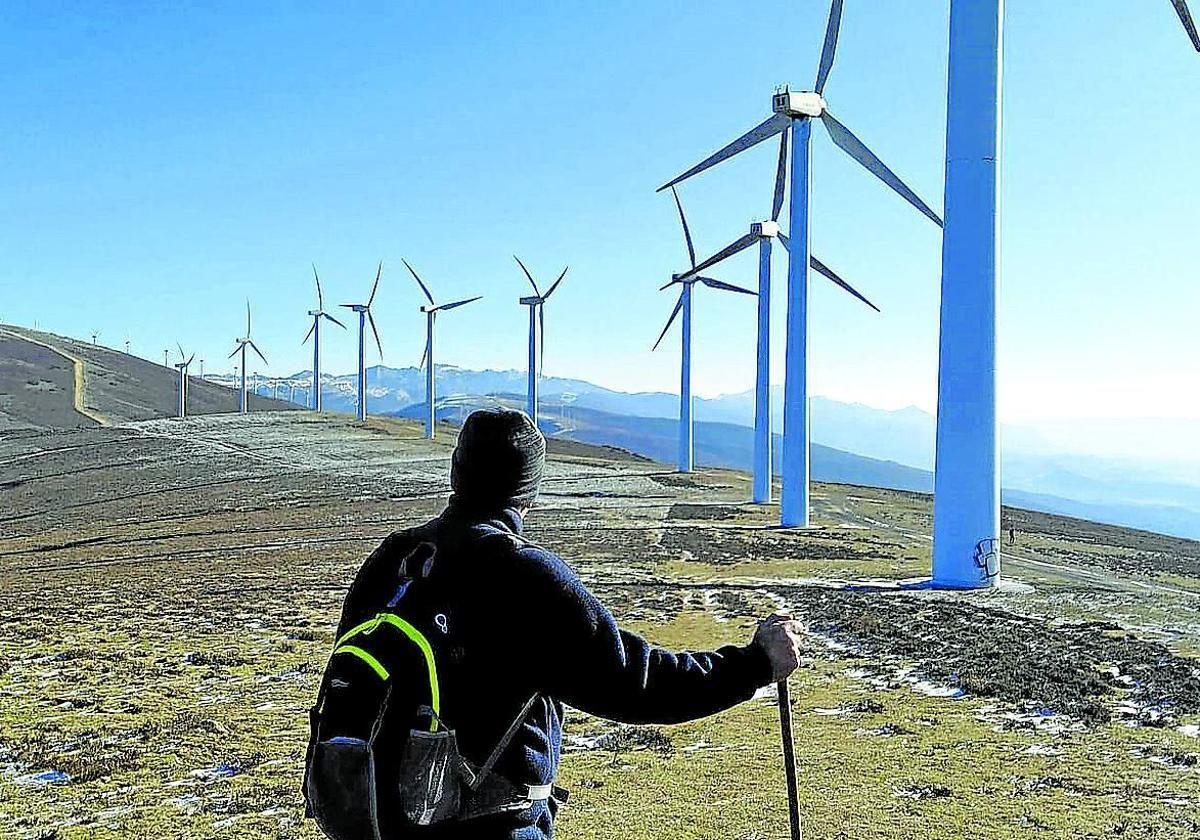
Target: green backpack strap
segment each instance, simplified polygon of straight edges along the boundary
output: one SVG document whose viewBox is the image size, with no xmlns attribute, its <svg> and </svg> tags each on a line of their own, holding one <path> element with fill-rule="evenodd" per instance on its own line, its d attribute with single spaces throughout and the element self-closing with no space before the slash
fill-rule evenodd
<svg viewBox="0 0 1200 840">
<path fill-rule="evenodd" d="M 386 667 L 373 655 L 361 646 L 349 643 L 355 638 L 364 635 L 369 636 L 382 626 L 392 626 L 399 630 L 419 648 L 426 662 L 430 691 L 430 705 L 435 715 L 431 718 L 430 731 L 436 731 L 441 710 L 440 701 L 440 689 L 436 664 L 432 647 L 424 634 L 406 620 L 390 612 L 381 612 L 372 618 L 352 628 L 337 641 L 332 656 L 351 655 L 366 663 L 382 681 L 388 681 L 391 675 Z"/>
</svg>

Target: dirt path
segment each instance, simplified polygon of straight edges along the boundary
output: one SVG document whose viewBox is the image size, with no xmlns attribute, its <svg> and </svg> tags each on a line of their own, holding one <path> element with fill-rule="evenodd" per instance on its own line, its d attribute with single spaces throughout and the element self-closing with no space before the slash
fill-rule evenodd
<svg viewBox="0 0 1200 840">
<path fill-rule="evenodd" d="M 63 358 L 72 364 L 74 373 L 74 384 L 73 407 L 76 412 L 102 426 L 108 426 L 112 423 L 105 415 L 86 407 L 86 386 L 85 363 L 82 359 L 59 348 L 21 333 L 16 333 L 6 330 L 0 330 L 5 335 L 17 340 L 25 341 L 48 350 Z"/>
</svg>

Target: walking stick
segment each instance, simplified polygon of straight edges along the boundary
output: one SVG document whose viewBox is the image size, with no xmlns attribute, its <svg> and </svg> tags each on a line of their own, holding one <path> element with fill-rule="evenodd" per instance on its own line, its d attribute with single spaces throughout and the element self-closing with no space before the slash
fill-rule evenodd
<svg viewBox="0 0 1200 840">
<path fill-rule="evenodd" d="M 778 682 L 777 685 L 784 763 L 787 785 L 791 840 L 802 840 L 802 836 L 798 800 L 796 767 L 791 722 L 791 709 L 788 685 L 786 679 Z"/>
</svg>

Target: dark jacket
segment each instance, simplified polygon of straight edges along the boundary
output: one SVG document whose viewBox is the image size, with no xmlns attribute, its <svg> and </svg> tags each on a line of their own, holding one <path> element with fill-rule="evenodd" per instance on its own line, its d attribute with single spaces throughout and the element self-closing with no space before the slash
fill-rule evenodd
<svg viewBox="0 0 1200 840">
<path fill-rule="evenodd" d="M 396 589 L 398 565 L 424 541 L 438 546 L 433 574 L 446 581 L 453 600 L 447 615 L 463 653 L 455 663 L 439 664 L 444 720 L 457 731 L 461 751 L 474 762 L 482 762 L 530 696 L 536 692 L 547 698 L 536 703 L 496 769 L 515 783 L 537 785 L 553 781 L 559 767 L 564 703 L 595 715 L 626 723 L 675 723 L 707 716 L 747 700 L 772 678 L 769 660 L 762 648 L 729 646 L 707 653 L 675 653 L 655 647 L 639 636 L 619 629 L 611 613 L 590 593 L 572 569 L 556 555 L 521 538 L 522 518 L 512 509 L 485 515 L 465 510 L 453 501 L 441 516 L 420 527 L 393 533 L 370 555 L 347 594 L 338 635 L 384 608 Z M 556 805 L 547 801 L 519 814 L 473 820 L 441 830 L 427 829 L 418 836 L 520 840 L 551 839 Z"/>
</svg>

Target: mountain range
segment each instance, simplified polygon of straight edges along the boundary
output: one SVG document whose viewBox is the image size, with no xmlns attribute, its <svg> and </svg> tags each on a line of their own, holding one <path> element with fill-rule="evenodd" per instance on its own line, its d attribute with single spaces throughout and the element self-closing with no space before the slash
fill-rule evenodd
<svg viewBox="0 0 1200 840">
<path fill-rule="evenodd" d="M 1005 502 L 1015 505 L 1200 539 L 1200 453 L 1183 451 L 1160 438 L 1159 451 L 1144 455 L 1097 455 L 1070 450 L 1071 438 L 1140 442 L 1136 424 L 1105 421 L 1046 431 L 1033 427 L 1005 426 L 1003 478 Z M 932 490 L 935 418 L 915 406 L 892 411 L 815 396 L 812 403 L 815 478 L 927 492 Z M 543 419 L 548 431 L 588 442 L 612 445 L 668 462 L 674 459 L 678 395 L 661 392 L 626 393 L 577 379 L 546 377 L 541 384 Z M 697 460 L 702 464 L 748 469 L 750 463 L 753 393 L 745 392 L 696 400 Z M 520 403 L 525 387 L 524 371 L 470 370 L 446 365 L 438 367 L 439 417 L 455 420 L 481 397 L 502 396 Z M 374 367 L 368 369 L 368 395 L 371 413 L 416 416 L 424 399 L 424 372 L 418 368 Z M 355 404 L 355 378 L 346 376 L 324 376 L 326 410 L 352 412 Z M 1180 420 L 1169 428 L 1178 441 L 1200 441 L 1200 423 Z M 310 373 L 301 372 L 276 381 L 297 387 L 296 400 L 304 400 Z M 782 416 L 782 387 L 772 390 L 776 424 Z"/>
</svg>

